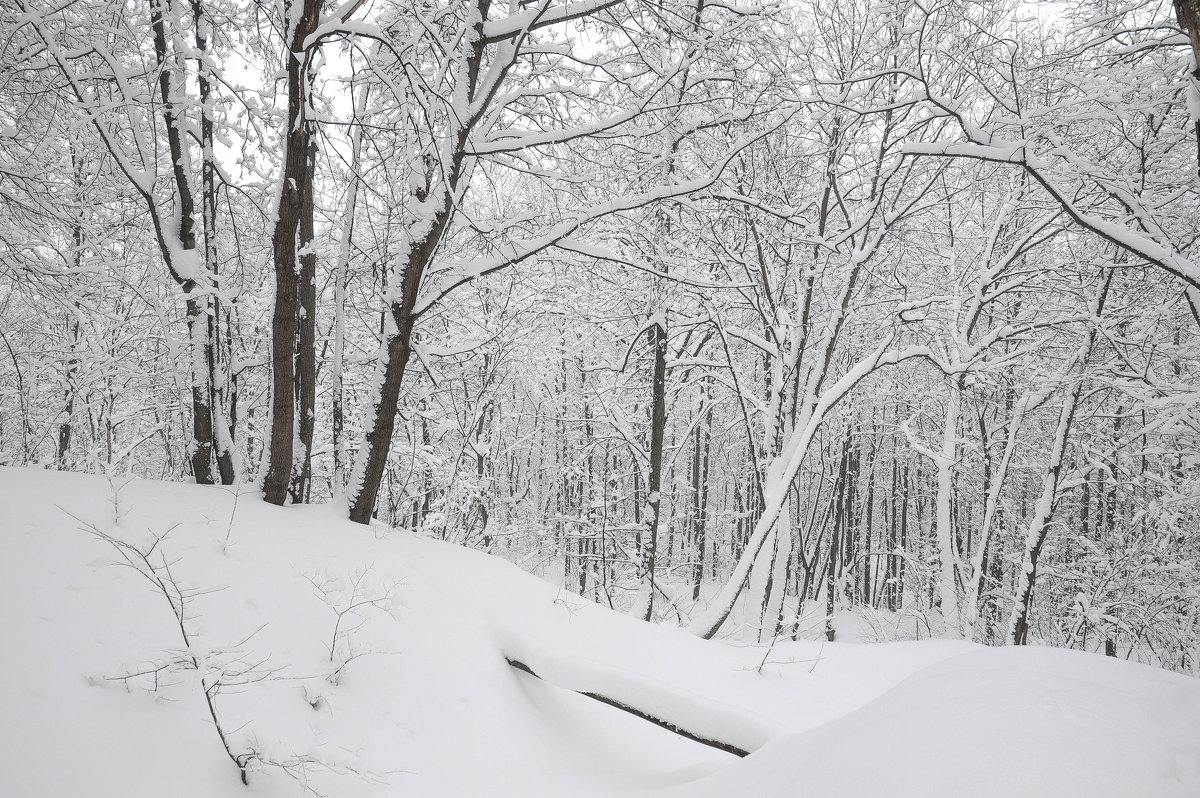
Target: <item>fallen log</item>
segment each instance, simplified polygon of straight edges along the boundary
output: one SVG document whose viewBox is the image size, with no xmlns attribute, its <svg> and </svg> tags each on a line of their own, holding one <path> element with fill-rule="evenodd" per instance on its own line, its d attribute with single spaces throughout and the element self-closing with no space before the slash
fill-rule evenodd
<svg viewBox="0 0 1200 798">
<path fill-rule="evenodd" d="M 741 757 L 746 757 L 750 752 L 732 744 L 697 734 L 670 721 L 655 716 L 607 696 L 593 692 L 577 690 L 570 691 L 587 697 L 630 714 L 692 741 Z M 548 683 L 552 683 L 541 676 L 525 663 L 515 659 L 506 657 L 507 663 L 512 667 Z"/>
</svg>

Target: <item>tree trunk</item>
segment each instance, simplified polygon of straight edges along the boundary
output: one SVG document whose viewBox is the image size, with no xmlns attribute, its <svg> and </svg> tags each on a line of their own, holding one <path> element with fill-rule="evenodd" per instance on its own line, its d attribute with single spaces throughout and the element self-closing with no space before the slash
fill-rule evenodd
<svg viewBox="0 0 1200 798">
<path fill-rule="evenodd" d="M 1173 0 L 1178 22 L 1188 32 L 1193 54 L 1193 65 L 1192 78 L 1195 83 L 1190 90 L 1194 93 L 1200 90 L 1196 83 L 1200 83 L 1200 0 Z M 1197 151 L 1197 167 L 1200 172 L 1200 116 L 1196 116 L 1193 120 Z"/>
<path fill-rule="evenodd" d="M 214 150 L 214 134 L 215 130 L 209 40 L 210 22 L 205 18 L 204 5 L 200 0 L 191 0 L 195 29 L 194 34 L 196 49 L 200 55 L 197 76 L 201 114 L 201 204 L 205 267 L 213 282 L 212 308 L 207 320 L 204 363 L 207 377 L 210 410 L 212 414 L 214 454 L 221 485 L 233 485 L 238 471 L 234 446 L 232 425 L 224 417 L 220 362 L 220 334 L 221 302 L 217 240 L 216 160 Z"/>
<path fill-rule="evenodd" d="M 415 311 L 421 279 L 448 221 L 450 198 L 447 194 L 444 205 L 426 237 L 412 246 L 402 277 L 398 300 L 391 303 L 390 314 L 378 355 L 376 379 L 376 399 L 372 402 L 365 440 L 355 464 L 348 491 L 351 521 L 367 524 L 372 516 L 389 453 L 402 383 L 412 351 L 412 337 L 416 319 Z"/>
<path fill-rule="evenodd" d="M 957 447 L 957 431 L 960 403 L 960 388 L 956 382 L 952 382 L 946 406 L 941 450 L 936 459 L 937 471 L 936 518 L 935 524 L 940 568 L 938 591 L 946 635 L 955 638 L 962 637 L 958 608 L 957 565 L 958 554 L 953 525 L 954 485 L 954 469 Z"/>
<path fill-rule="evenodd" d="M 342 233 L 336 270 L 334 277 L 334 312 L 331 415 L 333 462 L 333 478 L 332 493 L 339 496 L 345 489 L 348 457 L 344 429 L 345 412 L 344 401 L 345 305 L 360 176 L 359 171 L 362 142 L 362 125 L 354 125 L 351 137 L 350 175 L 342 215 Z M 355 105 L 355 119 L 360 121 L 365 114 L 369 94 L 369 87 L 364 87 Z"/>
<path fill-rule="evenodd" d="M 777 457 L 768 465 L 763 490 L 764 503 L 753 532 L 730 578 L 708 609 L 687 627 L 690 632 L 709 639 L 727 619 L 738 597 L 748 580 L 751 568 L 773 528 L 786 501 L 787 494 L 807 454 L 812 441 L 828 412 L 864 378 L 882 365 L 896 363 L 913 356 L 919 349 L 888 353 L 889 339 L 869 355 L 854 365 L 832 385 L 821 391 L 819 387 L 828 373 L 827 369 L 816 371 L 810 379 L 800 417 L 796 427 L 786 435 Z"/>
<path fill-rule="evenodd" d="M 186 90 L 182 80 L 178 80 L 168 45 L 167 25 L 162 4 L 152 4 L 150 18 L 158 71 L 158 83 L 171 166 L 178 221 L 175 229 L 165 230 L 151 196 L 146 195 L 158 234 L 160 251 L 171 275 L 184 292 L 189 343 L 191 348 L 191 387 L 193 418 L 193 437 L 190 460 L 194 477 L 199 484 L 215 483 L 212 459 L 214 435 L 211 374 L 214 370 L 212 360 L 215 355 L 211 342 L 209 319 L 211 300 L 204 261 L 196 255 L 195 204 L 189 176 L 187 151 L 185 145 L 185 121 L 181 116 L 177 93 Z"/>
<path fill-rule="evenodd" d="M 658 538 L 661 517 L 662 497 L 663 453 L 666 422 L 666 386 L 667 324 L 665 307 L 657 311 L 660 315 L 651 328 L 651 339 L 653 346 L 654 362 L 653 366 L 650 447 L 648 467 L 648 492 L 647 503 L 649 512 L 646 522 L 646 536 L 640 554 L 641 579 L 642 583 L 639 594 L 642 603 L 635 611 L 645 620 L 650 620 L 653 614 L 653 606 Z"/>
<path fill-rule="evenodd" d="M 1024 646 L 1028 641 L 1029 619 L 1040 553 L 1048 532 L 1056 500 L 1067 443 L 1076 409 L 1084 387 L 1084 374 L 1097 334 L 1096 327 L 1103 310 L 1112 275 L 1112 271 L 1106 271 L 1091 310 L 1093 325 L 1088 330 L 1072 365 L 1077 366 L 1080 373 L 1063 401 L 1043 480 L 1042 491 L 1036 504 L 1028 529 L 1022 567 L 1018 573 L 1013 610 L 1010 618 L 1007 637 L 1011 644 Z"/>
<path fill-rule="evenodd" d="M 76 382 L 80 361 L 77 351 L 80 340 L 80 331 L 78 317 L 72 317 L 69 323 L 71 338 L 70 346 L 72 353 L 66 364 L 64 398 L 64 407 L 62 413 L 62 420 L 59 425 L 57 448 L 55 460 L 58 470 L 67 470 L 73 428 L 72 420 L 77 392 Z"/>
<path fill-rule="evenodd" d="M 368 523 L 373 515 L 381 481 L 386 467 L 404 374 L 412 351 L 412 338 L 417 315 L 417 302 L 422 279 L 450 222 L 467 158 L 467 146 L 472 120 L 460 120 L 465 125 L 456 131 L 438 188 L 440 203 L 431 198 L 423 199 L 430 214 L 423 225 L 424 233 L 411 244 L 403 270 L 399 294 L 390 301 L 390 323 L 382 335 L 374 389 L 375 397 L 370 406 L 365 438 L 356 461 L 347 492 L 350 519 L 359 523 Z M 467 101 L 473 101 L 487 41 L 482 35 L 483 20 L 487 14 L 487 2 L 482 2 L 476 8 L 479 15 L 474 24 L 474 39 L 467 56 L 462 63 L 460 76 Z"/>
<path fill-rule="evenodd" d="M 193 439 L 190 458 L 194 478 L 198 484 L 215 485 L 212 460 L 214 432 L 210 400 L 211 394 L 210 385 L 206 377 L 209 371 L 206 365 L 213 349 L 206 345 L 209 327 L 208 310 L 210 306 L 207 296 L 199 295 L 200 290 L 194 283 L 186 301 L 186 319 L 193 355 L 191 392 L 193 416 Z"/>
<path fill-rule="evenodd" d="M 352 500 L 350 506 L 350 519 L 358 523 L 369 523 L 374 510 L 390 447 L 401 387 L 411 352 L 410 336 L 413 323 L 411 311 L 405 313 L 401 307 L 394 312 L 395 330 L 390 332 L 381 349 L 385 363 L 364 446 L 351 479 L 350 489 Z"/>
<path fill-rule="evenodd" d="M 297 440 L 302 450 L 294 458 L 295 464 L 290 491 L 293 503 L 305 503 L 310 499 L 312 472 L 312 453 L 315 419 L 316 389 L 316 295 L 315 210 L 312 179 L 316 165 L 316 137 L 310 137 L 308 155 L 308 169 L 310 178 L 303 186 L 298 232 L 300 270 L 298 290 L 299 312 L 296 356 L 295 389 L 297 405 Z"/>
<path fill-rule="evenodd" d="M 704 405 L 701 422 L 697 425 L 692 476 L 693 509 L 692 540 L 695 551 L 695 561 L 692 569 L 693 593 L 693 600 L 699 600 L 703 580 L 707 541 L 707 511 L 709 487 L 709 472 L 711 441 L 710 427 L 712 416 L 711 407 Z M 707 394 L 702 394 L 702 402 L 707 402 Z"/>
<path fill-rule="evenodd" d="M 272 316 L 272 411 L 267 473 L 264 482 L 264 500 L 280 506 L 285 502 L 292 476 L 295 434 L 295 365 L 293 357 L 296 345 L 299 297 L 297 281 L 298 259 L 297 239 L 303 213 L 304 197 L 312 178 L 309 155 L 312 127 L 307 121 L 308 59 L 303 43 L 318 25 L 322 0 L 294 0 L 287 7 L 287 16 L 291 24 L 287 69 L 288 110 L 281 187 L 272 245 L 275 280 L 275 304 Z"/>
<path fill-rule="evenodd" d="M 1082 376 L 1080 381 L 1064 401 L 1046 470 L 1043 479 L 1043 487 L 1029 525 L 1022 567 L 1019 572 L 1013 612 L 1010 620 L 1008 638 L 1013 645 L 1025 645 L 1028 641 L 1028 624 L 1039 556 L 1047 535 L 1055 504 L 1067 438 L 1082 385 Z"/>
</svg>

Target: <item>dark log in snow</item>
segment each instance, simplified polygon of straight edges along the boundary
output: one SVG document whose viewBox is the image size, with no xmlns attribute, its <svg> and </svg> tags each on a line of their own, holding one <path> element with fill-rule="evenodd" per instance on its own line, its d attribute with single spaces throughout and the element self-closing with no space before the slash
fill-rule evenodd
<svg viewBox="0 0 1200 798">
<path fill-rule="evenodd" d="M 655 716 L 607 696 L 593 692 L 570 690 L 577 693 L 621 710 L 692 741 L 741 757 L 747 756 L 750 752 L 730 743 L 708 738 L 692 732 L 669 721 Z M 524 663 L 518 660 L 506 657 L 507 663 L 514 668 L 524 672 L 540 680 L 549 682 Z"/>
</svg>

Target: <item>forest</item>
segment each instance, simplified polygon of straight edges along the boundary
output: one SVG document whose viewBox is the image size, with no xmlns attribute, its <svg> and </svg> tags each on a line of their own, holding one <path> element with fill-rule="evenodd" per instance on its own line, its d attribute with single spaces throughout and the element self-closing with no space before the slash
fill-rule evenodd
<svg viewBox="0 0 1200 798">
<path fill-rule="evenodd" d="M 275 0 L 0 0 L 0 466 L 201 484 L 244 506 L 325 504 L 330 516 L 486 552 L 600 606 L 697 635 L 757 644 L 945 639 L 995 646 L 1049 645 L 1200 676 L 1200 4 L 1192 0 L 846 0 Z"/>
<path fill-rule="evenodd" d="M 16 796 L 270 795 L 546 795 L 645 796 L 818 795 L 1200 795 L 1200 601 L 1200 2 L 1196 0 L 252 0 L 0 0 L 0 539 L 1 660 L 0 793 Z"/>
</svg>

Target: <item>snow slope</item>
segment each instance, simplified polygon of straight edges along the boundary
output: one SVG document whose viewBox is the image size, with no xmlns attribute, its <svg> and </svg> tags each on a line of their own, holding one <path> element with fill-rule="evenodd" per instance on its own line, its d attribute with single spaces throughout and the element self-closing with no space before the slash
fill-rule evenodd
<svg viewBox="0 0 1200 798">
<path fill-rule="evenodd" d="M 331 507 L 276 508 L 226 489 L 0 468 L 0 795 L 5 798 L 295 796 L 308 789 L 333 796 L 877 796 L 1200 796 L 1200 682 L 1102 657 L 1041 649 L 996 649 L 946 642 L 857 645 L 783 644 L 769 650 L 700 640 L 677 629 L 650 626 L 601 608 L 486 555 L 390 531 L 349 524 Z M 600 693 L 708 737 L 754 752 L 743 759 L 688 740 L 570 690 Z M 201 684 L 207 685 L 231 752 L 247 759 L 249 787 L 244 786 L 214 727 Z M 103 535 L 149 550 L 153 571 L 121 565 L 122 550 Z M 171 597 L 183 595 L 187 649 L 169 599 L 146 576 L 159 576 Z M 542 680 L 508 665 L 518 659 Z"/>
</svg>

